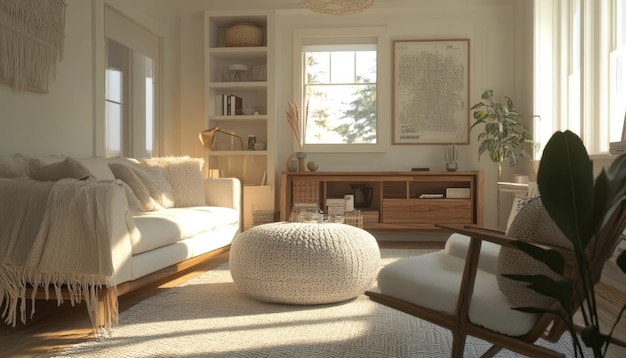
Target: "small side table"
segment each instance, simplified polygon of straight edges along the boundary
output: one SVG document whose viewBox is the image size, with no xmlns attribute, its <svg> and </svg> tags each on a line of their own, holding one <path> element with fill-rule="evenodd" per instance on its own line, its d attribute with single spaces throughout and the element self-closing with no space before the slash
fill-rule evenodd
<svg viewBox="0 0 626 358">
<path fill-rule="evenodd" d="M 497 182 L 497 227 L 502 230 L 500 217 L 501 218 L 500 210 L 501 206 L 501 193 L 512 193 L 516 199 L 517 198 L 526 197 L 528 194 L 529 187 L 528 183 L 499 182 Z"/>
</svg>

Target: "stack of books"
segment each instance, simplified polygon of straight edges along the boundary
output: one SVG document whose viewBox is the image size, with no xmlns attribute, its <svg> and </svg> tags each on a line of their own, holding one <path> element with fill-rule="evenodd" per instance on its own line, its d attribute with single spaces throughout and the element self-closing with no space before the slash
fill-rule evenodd
<svg viewBox="0 0 626 358">
<path fill-rule="evenodd" d="M 609 149 L 610 154 L 618 155 L 621 154 L 626 153 L 626 141 L 623 141 L 619 142 L 611 142 L 610 145 L 610 151 Z"/>
<path fill-rule="evenodd" d="M 241 97 L 234 95 L 220 94 L 216 94 L 216 111 L 215 115 L 220 116 L 224 116 L 239 115 L 243 114 L 243 100 Z"/>
<path fill-rule="evenodd" d="M 335 214 L 343 215 L 345 210 L 345 199 L 343 198 L 327 198 L 326 200 L 327 212 L 329 216 L 332 215 L 337 215 Z"/>
</svg>

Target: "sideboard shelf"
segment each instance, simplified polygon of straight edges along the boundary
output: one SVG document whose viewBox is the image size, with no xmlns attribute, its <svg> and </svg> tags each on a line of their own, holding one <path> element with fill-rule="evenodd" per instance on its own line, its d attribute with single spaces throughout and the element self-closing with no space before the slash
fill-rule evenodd
<svg viewBox="0 0 626 358">
<path fill-rule="evenodd" d="M 353 194 L 355 187 L 366 188 L 371 195 L 371 199 L 355 208 L 363 213 L 365 229 L 434 229 L 435 224 L 483 225 L 483 172 L 468 171 L 464 172 L 310 172 L 281 172 L 280 220 L 287 220 L 293 207 L 299 204 L 316 205 L 326 212 L 326 198 L 343 198 L 345 194 Z M 447 197 L 447 189 L 460 190 L 466 197 Z M 439 195 L 441 198 L 423 198 L 430 195 Z"/>
</svg>

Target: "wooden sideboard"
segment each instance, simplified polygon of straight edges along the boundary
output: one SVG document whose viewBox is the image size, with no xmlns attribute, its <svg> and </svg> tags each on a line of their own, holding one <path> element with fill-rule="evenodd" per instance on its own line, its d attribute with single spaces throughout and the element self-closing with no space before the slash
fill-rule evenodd
<svg viewBox="0 0 626 358">
<path fill-rule="evenodd" d="M 371 201 L 355 207 L 363 213 L 363 225 L 365 229 L 433 229 L 435 224 L 483 225 L 483 172 L 440 172 L 420 171 L 418 172 L 281 172 L 280 215 L 282 221 L 288 220 L 292 208 L 297 204 L 315 204 L 326 212 L 326 200 L 330 198 L 343 198 L 345 194 L 354 194 L 354 188 L 366 188 L 366 192 L 371 193 Z M 426 198 L 434 195 L 441 198 Z"/>
</svg>

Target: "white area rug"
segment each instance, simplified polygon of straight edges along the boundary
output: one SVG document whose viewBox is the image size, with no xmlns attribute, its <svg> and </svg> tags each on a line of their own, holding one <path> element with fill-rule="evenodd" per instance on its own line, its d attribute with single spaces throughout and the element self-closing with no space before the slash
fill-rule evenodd
<svg viewBox="0 0 626 358">
<path fill-rule="evenodd" d="M 120 324 L 113 329 L 112 336 L 103 341 L 93 341 L 76 345 L 60 353 L 58 357 L 165 357 L 169 356 L 188 357 L 449 357 L 452 336 L 449 331 L 421 320 L 370 301 L 365 295 L 341 303 L 312 306 L 282 305 L 258 302 L 238 291 L 225 264 L 198 277 L 183 285 L 154 296 L 121 313 Z M 383 265 L 402 257 L 423 254 L 428 250 L 400 250 L 382 249 Z M 490 345 L 485 342 L 468 336 L 465 357 L 479 357 Z M 565 335 L 557 345 L 557 350 L 564 352 L 569 356 L 574 356 L 569 335 Z M 519 357 L 511 352 L 502 350 L 497 357 Z"/>
</svg>

